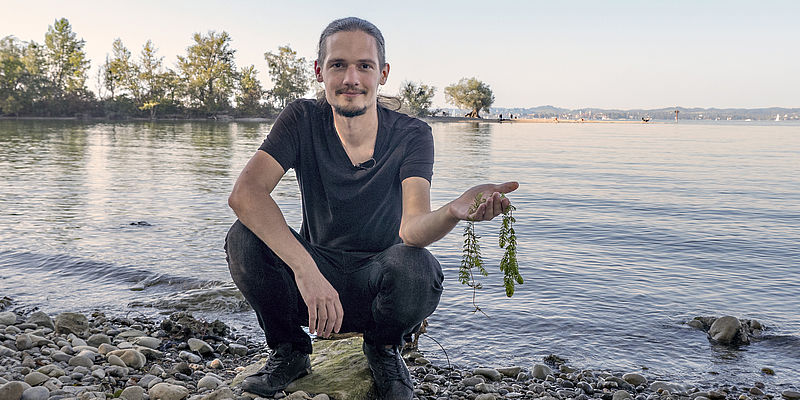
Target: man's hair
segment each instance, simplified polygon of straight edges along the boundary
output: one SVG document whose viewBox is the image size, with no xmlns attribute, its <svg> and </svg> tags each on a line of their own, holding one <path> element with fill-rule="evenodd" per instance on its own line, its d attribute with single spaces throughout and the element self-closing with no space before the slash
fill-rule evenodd
<svg viewBox="0 0 800 400">
<path fill-rule="evenodd" d="M 320 66 L 323 64 L 326 50 L 326 43 L 327 38 L 338 32 L 349 32 L 360 31 L 368 34 L 375 39 L 379 61 L 379 68 L 383 68 L 386 64 L 385 59 L 385 42 L 382 33 L 375 25 L 368 21 L 355 17 L 348 17 L 332 21 L 323 31 L 320 37 L 318 46 L 318 57 L 317 61 Z"/>
</svg>

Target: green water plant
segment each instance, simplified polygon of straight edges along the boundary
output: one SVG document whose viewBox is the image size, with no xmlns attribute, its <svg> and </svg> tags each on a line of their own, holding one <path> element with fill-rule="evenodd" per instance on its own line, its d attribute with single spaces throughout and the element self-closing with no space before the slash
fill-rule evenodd
<svg viewBox="0 0 800 400">
<path fill-rule="evenodd" d="M 502 223 L 499 234 L 499 247 L 505 250 L 504 254 L 500 262 L 500 269 L 504 274 L 504 286 L 507 297 L 513 296 L 516 284 L 523 284 L 523 278 L 519 272 L 517 257 L 517 239 L 513 225 L 516 220 L 512 214 L 517 208 L 510 204 L 503 212 Z M 479 241 L 480 237 L 475 232 L 474 220 L 469 218 L 463 232 L 464 241 L 461 266 L 459 272 L 459 281 L 473 289 L 472 303 L 475 308 L 473 312 L 478 311 L 485 314 L 477 304 L 476 300 L 477 290 L 483 287 L 475 278 L 476 271 L 485 277 L 489 275 L 481 254 Z M 480 205 L 486 201 L 482 193 L 478 193 L 470 209 L 470 214 L 474 213 Z"/>
</svg>

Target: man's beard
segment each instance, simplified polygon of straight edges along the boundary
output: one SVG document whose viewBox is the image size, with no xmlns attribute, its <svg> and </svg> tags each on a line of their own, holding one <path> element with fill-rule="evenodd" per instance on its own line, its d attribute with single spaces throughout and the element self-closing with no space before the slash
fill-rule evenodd
<svg viewBox="0 0 800 400">
<path fill-rule="evenodd" d="M 365 114 L 368 108 L 365 106 L 361 108 L 354 108 L 337 105 L 333 105 L 334 111 L 339 115 L 346 118 L 351 118 L 359 116 Z"/>
</svg>

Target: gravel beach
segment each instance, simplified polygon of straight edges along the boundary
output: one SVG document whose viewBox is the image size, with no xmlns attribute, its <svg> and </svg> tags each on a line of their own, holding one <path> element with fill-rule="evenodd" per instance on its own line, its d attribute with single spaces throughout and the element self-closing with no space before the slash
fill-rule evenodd
<svg viewBox="0 0 800 400">
<path fill-rule="evenodd" d="M 223 323 L 201 321 L 182 311 L 160 319 L 144 317 L 108 317 L 99 311 L 88 315 L 77 313 L 64 313 L 52 316 L 42 311 L 26 312 L 2 311 L 0 315 L 0 400 L 96 399 L 119 398 L 129 400 L 162 399 L 166 400 L 197 399 L 211 400 L 259 398 L 231 385 L 233 380 L 247 366 L 269 356 L 263 343 L 254 343 L 243 336 L 239 336 Z M 409 352 L 406 356 L 415 381 L 415 396 L 419 399 L 458 399 L 481 400 L 504 399 L 583 400 L 642 400 L 671 399 L 675 400 L 774 399 L 800 400 L 800 393 L 788 389 L 778 393 L 758 381 L 744 387 L 694 387 L 672 382 L 664 382 L 638 371 L 620 375 L 574 368 L 556 356 L 547 357 L 541 364 L 521 366 L 499 366 L 484 368 L 452 368 L 432 364 L 419 352 Z M 330 397 L 325 393 L 298 392 L 279 392 L 274 398 L 325 400 Z"/>
</svg>

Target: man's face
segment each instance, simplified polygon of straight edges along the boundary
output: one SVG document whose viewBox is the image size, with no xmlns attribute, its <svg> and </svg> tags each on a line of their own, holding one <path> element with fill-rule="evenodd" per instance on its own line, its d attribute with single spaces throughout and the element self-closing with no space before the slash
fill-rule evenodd
<svg viewBox="0 0 800 400">
<path fill-rule="evenodd" d="M 377 46 L 373 37 L 362 31 L 345 31 L 335 33 L 326 39 L 326 49 L 325 56 L 322 66 L 315 62 L 315 73 L 318 81 L 324 83 L 326 99 L 332 106 L 337 114 L 349 118 L 361 115 L 371 108 L 375 107 L 377 99 L 377 86 L 385 84 L 389 71 L 389 65 L 379 66 Z"/>
</svg>

